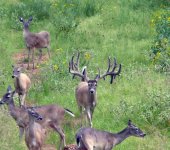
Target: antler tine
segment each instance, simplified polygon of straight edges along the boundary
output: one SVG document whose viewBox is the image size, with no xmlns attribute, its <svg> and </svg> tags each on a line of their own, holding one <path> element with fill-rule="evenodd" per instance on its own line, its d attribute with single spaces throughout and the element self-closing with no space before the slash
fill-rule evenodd
<svg viewBox="0 0 170 150">
<path fill-rule="evenodd" d="M 99 75 L 97 79 L 98 80 L 102 78 L 105 80 L 105 77 L 109 75 L 111 77 L 110 84 L 114 83 L 113 82 L 113 78 L 114 80 L 118 74 L 119 75 L 121 71 L 121 65 L 120 63 L 119 68 L 117 72 L 114 72 L 117 67 L 117 62 L 115 57 L 114 60 L 113 65 L 111 65 L 111 60 L 109 56 L 108 58 L 108 68 L 106 72 L 106 73 L 101 76 L 100 77 L 100 72 Z"/>
<path fill-rule="evenodd" d="M 111 64 L 110 65 L 111 60 L 109 56 L 108 59 L 108 68 L 107 72 L 111 71 L 110 70 Z"/>
<path fill-rule="evenodd" d="M 100 78 L 100 68 L 98 68 L 98 73 L 95 78 L 95 80 L 99 80 Z"/>
<path fill-rule="evenodd" d="M 115 70 L 117 66 L 117 62 L 115 56 L 114 59 L 112 72 L 114 72 L 114 70 Z"/>
<path fill-rule="evenodd" d="M 80 52 L 78 52 L 76 62 L 75 66 L 78 71 L 79 69 L 79 62 Z"/>
<path fill-rule="evenodd" d="M 75 76 L 80 76 L 78 77 L 84 78 L 84 76 L 81 72 L 80 74 L 79 67 L 79 55 L 80 55 L 78 52 L 76 62 L 74 62 L 74 59 L 75 55 L 73 55 L 69 63 L 69 71 L 72 75 L 73 73 L 73 80 Z"/>
</svg>

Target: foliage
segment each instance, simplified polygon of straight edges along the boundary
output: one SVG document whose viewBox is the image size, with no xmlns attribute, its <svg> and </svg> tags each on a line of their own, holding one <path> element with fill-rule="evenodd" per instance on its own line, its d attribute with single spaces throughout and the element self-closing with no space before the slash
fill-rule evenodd
<svg viewBox="0 0 170 150">
<path fill-rule="evenodd" d="M 164 71 L 170 71 L 169 68 L 170 70 L 170 7 L 168 8 L 164 8 L 156 13 L 154 17 L 151 21 L 151 26 L 153 26 L 155 28 L 156 34 L 154 42 L 152 47 L 151 48 L 151 58 L 153 62 L 156 67 L 157 70 Z"/>
<path fill-rule="evenodd" d="M 24 19 L 28 19 L 31 15 L 36 21 L 47 19 L 50 17 L 50 2 L 45 0 L 21 0 L 21 2 L 18 2 L 14 4 L 10 5 L 9 13 L 8 15 L 10 19 L 10 25 L 11 27 L 16 29 L 20 29 L 21 25 L 20 27 L 19 17 L 23 17 Z"/>
<path fill-rule="evenodd" d="M 151 46 L 151 40 L 153 40 L 153 36 L 150 31 L 149 24 L 152 15 L 161 5 L 161 3 L 168 0 L 120 0 L 122 1 L 113 0 L 41 0 L 34 1 L 28 0 L 0 0 L 0 26 L 1 30 L 0 39 L 0 99 L 5 92 L 8 85 L 14 86 L 11 76 L 12 70 L 11 65 L 21 65 L 22 60 L 14 58 L 18 53 L 23 53 L 23 40 L 22 31 L 19 31 L 21 24 L 18 19 L 21 13 L 27 19 L 31 14 L 34 19 L 31 31 L 37 31 L 45 30 L 50 32 L 51 42 L 51 58 L 47 60 L 46 58 L 37 66 L 38 70 L 28 70 L 27 74 L 31 77 L 32 84 L 26 99 L 27 104 L 32 105 L 57 104 L 74 112 L 76 116 L 74 119 L 66 115 L 63 131 L 64 130 L 67 144 L 75 143 L 75 134 L 81 125 L 80 115 L 75 98 L 75 89 L 80 80 L 79 78 L 72 79 L 72 75 L 68 73 L 68 63 L 72 55 L 78 51 L 81 51 L 80 64 L 80 69 L 86 64 L 90 78 L 92 78 L 98 71 L 99 67 L 101 70 L 101 74 L 107 70 L 107 59 L 109 55 L 111 58 L 116 57 L 117 61 L 122 64 L 122 69 L 121 76 L 117 78 L 111 86 L 108 79 L 98 81 L 97 94 L 97 105 L 94 112 L 93 123 L 94 128 L 108 131 L 116 133 L 127 126 L 127 120 L 130 119 L 147 134 L 146 138 L 141 139 L 137 138 L 130 138 L 116 147 L 115 150 L 121 149 L 122 150 L 140 150 L 144 149 L 149 150 L 156 150 L 154 149 L 166 150 L 170 149 L 169 134 L 169 127 L 170 123 L 169 118 L 169 93 L 170 89 L 169 82 L 169 76 L 155 71 L 150 65 L 150 61 L 146 58 L 144 53 L 146 49 Z M 18 134 L 18 129 L 13 119 L 2 111 L 2 107 L 0 107 L 0 133 L 2 133 L 0 147 L 2 149 L 22 150 L 26 149 L 25 141 L 19 143 Z M 59 144 L 59 139 L 55 132 L 49 132 L 48 139 L 45 143 L 56 145 L 57 148 Z M 41 9 L 47 8 L 45 15 L 41 16 Z M 40 2 L 36 6 L 31 7 L 32 3 Z M 43 49 L 43 56 L 47 51 Z M 3 107 L 7 111 L 6 106 Z M 35 59 L 36 63 L 39 60 Z"/>
<path fill-rule="evenodd" d="M 79 23 L 79 17 L 89 17 L 93 16 L 98 12 L 101 5 L 102 5 L 102 1 L 90 0 L 78 1 L 80 0 L 59 0 L 57 1 L 53 1 L 51 5 L 51 18 L 52 22 L 56 28 L 56 30 L 57 34 L 61 32 L 65 32 L 67 33 L 71 30 L 75 28 Z"/>
</svg>

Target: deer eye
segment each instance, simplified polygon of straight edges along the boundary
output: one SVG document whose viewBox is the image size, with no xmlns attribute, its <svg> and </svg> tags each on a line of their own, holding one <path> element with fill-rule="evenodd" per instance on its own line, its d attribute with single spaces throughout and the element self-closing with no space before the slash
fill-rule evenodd
<svg viewBox="0 0 170 150">
<path fill-rule="evenodd" d="M 138 132 L 140 130 L 136 128 L 135 131 Z"/>
</svg>

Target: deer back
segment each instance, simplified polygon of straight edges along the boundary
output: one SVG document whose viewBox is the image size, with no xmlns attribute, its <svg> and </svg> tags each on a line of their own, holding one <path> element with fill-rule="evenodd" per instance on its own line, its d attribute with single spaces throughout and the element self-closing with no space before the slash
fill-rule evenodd
<svg viewBox="0 0 170 150">
<path fill-rule="evenodd" d="M 65 111 L 64 108 L 61 107 L 57 105 L 44 105 L 46 106 L 41 106 L 36 108 L 37 113 L 38 113 L 43 116 L 43 120 L 40 121 L 43 123 L 40 123 L 46 126 L 47 125 L 51 125 L 53 123 L 57 124 L 61 124 L 64 118 Z"/>
</svg>

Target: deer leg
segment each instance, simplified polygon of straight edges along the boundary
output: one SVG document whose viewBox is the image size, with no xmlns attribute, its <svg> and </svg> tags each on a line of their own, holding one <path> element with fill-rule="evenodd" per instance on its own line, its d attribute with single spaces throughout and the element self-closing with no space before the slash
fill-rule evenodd
<svg viewBox="0 0 170 150">
<path fill-rule="evenodd" d="M 22 138 L 24 133 L 24 128 L 23 127 L 19 127 L 19 140 L 21 141 Z"/>
<path fill-rule="evenodd" d="M 29 69 L 30 60 L 30 56 L 31 50 L 29 47 L 28 52 L 28 64 L 27 69 Z"/>
<path fill-rule="evenodd" d="M 25 100 L 26 94 L 23 94 L 21 100 L 21 105 L 24 106 L 25 106 Z"/>
<path fill-rule="evenodd" d="M 90 109 L 87 109 L 87 117 L 90 124 L 90 127 L 92 127 L 92 122 L 91 113 Z"/>
<path fill-rule="evenodd" d="M 21 107 L 22 96 L 20 94 L 19 97 L 19 106 Z"/>
<path fill-rule="evenodd" d="M 47 49 L 49 57 L 50 59 L 50 47 L 48 45 Z"/>
<path fill-rule="evenodd" d="M 83 125 L 83 120 L 84 116 L 82 115 L 84 115 L 83 108 L 82 106 L 79 106 L 80 113 L 81 123 L 81 128 Z"/>
<path fill-rule="evenodd" d="M 38 63 L 39 65 L 41 58 L 42 60 L 42 49 L 39 49 L 39 59 Z"/>
<path fill-rule="evenodd" d="M 34 53 L 35 47 L 32 51 L 32 56 L 33 66 L 33 70 L 35 68 L 34 65 Z"/>
<path fill-rule="evenodd" d="M 63 131 L 60 127 L 54 126 L 55 130 L 59 133 L 60 137 L 60 143 L 59 150 L 62 150 L 62 147 L 63 145 L 66 146 L 65 137 L 65 135 Z"/>
</svg>

